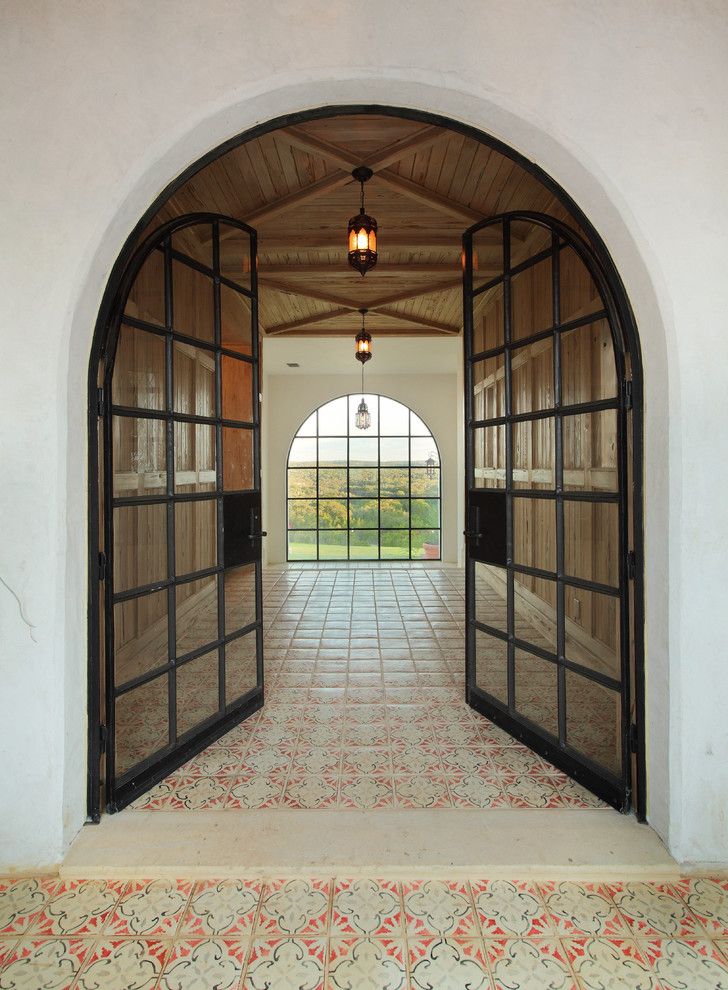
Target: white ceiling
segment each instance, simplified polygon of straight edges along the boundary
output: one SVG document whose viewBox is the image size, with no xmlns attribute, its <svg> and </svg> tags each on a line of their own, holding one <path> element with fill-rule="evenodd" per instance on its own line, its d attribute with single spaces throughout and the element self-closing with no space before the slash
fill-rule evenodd
<svg viewBox="0 0 728 990">
<path fill-rule="evenodd" d="M 263 342 L 263 369 L 265 374 L 279 375 L 342 374 L 359 373 L 360 367 L 354 356 L 354 338 L 358 328 L 353 326 L 351 338 L 298 337 L 265 338 Z M 375 334 L 372 346 L 373 356 L 366 366 L 366 372 L 383 375 L 456 373 L 462 365 L 462 339 L 458 337 L 437 338 L 411 337 L 377 338 Z M 298 363 L 300 368 L 289 368 L 288 363 Z"/>
</svg>

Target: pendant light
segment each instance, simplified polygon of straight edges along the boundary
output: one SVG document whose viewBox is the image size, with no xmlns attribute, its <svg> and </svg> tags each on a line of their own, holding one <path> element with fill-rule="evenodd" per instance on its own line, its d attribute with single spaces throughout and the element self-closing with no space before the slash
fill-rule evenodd
<svg viewBox="0 0 728 990">
<path fill-rule="evenodd" d="M 435 478 L 435 472 L 436 462 L 434 452 L 431 452 L 425 463 L 426 463 L 426 476 L 429 478 Z"/>
<path fill-rule="evenodd" d="M 360 213 L 349 220 L 348 227 L 348 258 L 349 264 L 364 276 L 366 272 L 375 266 L 377 261 L 377 220 L 366 214 L 364 203 L 364 183 L 370 180 L 373 174 L 371 169 L 365 166 L 359 166 L 352 171 L 353 178 L 361 184 L 361 192 Z"/>
<path fill-rule="evenodd" d="M 355 339 L 356 348 L 355 353 L 356 359 L 361 362 L 361 385 L 362 397 L 355 416 L 355 427 L 359 430 L 365 430 L 371 427 L 371 416 L 364 397 L 364 366 L 372 356 L 371 342 L 372 338 L 365 328 L 365 317 L 368 309 L 359 309 L 362 317 L 362 327 Z"/>
</svg>

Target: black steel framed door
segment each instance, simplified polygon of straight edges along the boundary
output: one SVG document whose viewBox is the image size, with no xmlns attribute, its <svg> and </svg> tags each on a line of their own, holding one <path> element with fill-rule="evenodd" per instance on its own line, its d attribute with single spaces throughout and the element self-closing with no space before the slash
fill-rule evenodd
<svg viewBox="0 0 728 990">
<path fill-rule="evenodd" d="M 617 809 L 630 807 L 633 732 L 630 590 L 634 559 L 630 542 L 629 496 L 632 399 L 628 350 L 609 284 L 590 248 L 571 227 L 542 214 L 510 213 L 476 224 L 464 234 L 464 294 L 466 429 L 466 595 L 467 697 L 470 705 L 533 748 Z"/>
<path fill-rule="evenodd" d="M 235 220 L 212 214 L 193 214 L 169 222 L 150 235 L 136 251 L 119 288 L 102 359 L 104 373 L 99 406 L 103 421 L 103 642 L 106 721 L 106 807 L 118 810 L 263 704 L 260 448 L 256 257 L 256 231 Z"/>
</svg>

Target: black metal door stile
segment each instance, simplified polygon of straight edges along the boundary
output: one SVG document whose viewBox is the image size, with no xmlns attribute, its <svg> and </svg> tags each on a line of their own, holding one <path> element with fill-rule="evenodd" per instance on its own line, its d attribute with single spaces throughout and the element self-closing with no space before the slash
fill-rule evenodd
<svg viewBox="0 0 728 990">
<path fill-rule="evenodd" d="M 464 257 L 466 539 L 466 693 L 469 704 L 617 809 L 630 808 L 630 677 L 628 505 L 627 478 L 628 347 L 608 280 L 588 245 L 570 227 L 539 213 L 509 213 L 472 226 L 463 237 Z M 619 669 L 615 676 L 575 661 L 566 648 L 565 590 L 576 588 L 616 602 L 619 630 Z M 616 394 L 570 405 L 562 400 L 562 342 L 565 334 L 606 319 L 611 334 L 617 383 Z M 564 483 L 564 423 L 589 414 L 605 414 L 616 416 L 616 490 L 578 490 Z M 579 577 L 565 568 L 566 512 L 602 511 L 599 506 L 618 506 L 619 578 L 612 586 Z M 517 499 L 543 499 L 555 510 L 555 567 L 545 570 L 517 562 L 514 553 L 514 504 Z M 534 327 L 516 340 L 512 333 L 512 283 L 515 276 L 546 260 L 551 272 L 552 319 L 550 327 Z M 553 396 L 548 408 L 514 411 L 513 361 L 519 350 L 541 340 L 552 352 Z M 515 617 L 518 580 L 530 577 L 549 581 L 555 593 L 555 650 L 528 642 Z M 619 712 L 612 765 L 608 766 L 569 735 L 578 718 L 590 719 L 590 710 L 578 711 L 578 691 L 567 691 L 567 683 L 605 699 L 606 708 Z M 548 418 L 553 435 L 553 486 L 514 482 L 515 432 Z M 524 716 L 516 686 L 517 658 L 526 652 L 546 673 L 555 669 L 554 711 L 550 720 Z M 565 249 L 574 252 L 596 286 L 602 305 L 567 322 L 561 321 L 562 257 Z M 492 290 L 498 293 L 502 312 L 499 345 L 478 353 L 474 348 L 474 308 L 480 295 Z M 474 368 L 490 360 L 499 366 L 503 380 L 503 406 L 477 417 L 474 402 Z M 476 566 L 479 574 L 496 572 L 506 593 L 502 627 L 482 621 L 476 606 Z M 476 473 L 474 439 L 491 435 L 505 438 L 504 470 L 498 480 L 484 481 L 487 472 Z M 480 277 L 476 286 L 478 236 L 487 229 L 499 246 L 501 257 L 497 276 Z M 542 248 L 530 258 L 511 263 L 511 232 L 514 226 L 539 232 Z M 489 670 L 501 676 L 499 690 L 488 676 Z M 482 661 L 488 649 L 496 661 Z"/>
<path fill-rule="evenodd" d="M 105 377 L 103 393 L 104 459 L 106 806 L 111 812 L 122 808 L 263 705 L 263 668 L 260 479 L 259 354 L 257 316 L 256 231 L 235 219 L 213 214 L 191 214 L 162 225 L 143 242 L 132 258 L 117 294 L 104 353 Z M 115 547 L 119 544 L 119 512 L 143 513 L 149 507 L 162 513 L 166 523 L 147 528 L 147 541 L 166 543 L 164 575 L 139 586 L 116 587 Z M 141 607 L 161 594 L 167 597 L 160 628 L 166 623 L 166 647 L 159 663 L 140 663 L 137 676 L 120 678 L 115 622 L 128 605 Z M 124 494 L 115 491 L 115 445 L 126 421 L 133 430 L 158 430 L 164 434 L 164 470 L 158 491 Z M 163 349 L 164 370 L 137 368 L 136 377 L 158 374 L 165 387 L 157 409 L 142 401 L 129 405 L 116 403 L 114 373 L 120 334 L 138 334 L 145 346 Z M 182 409 L 175 387 L 175 376 L 182 351 L 203 359 L 213 385 L 207 408 Z M 163 274 L 163 319 L 151 320 L 126 305 L 138 277 L 150 260 Z M 183 480 L 178 463 L 178 437 L 204 435 L 210 442 L 212 465 L 203 483 Z M 209 630 L 202 642 L 186 648 L 177 627 L 179 603 L 204 599 Z M 202 517 L 214 520 L 211 532 L 212 556 L 201 569 L 183 558 L 181 546 Z M 221 233 L 240 239 L 246 260 L 239 273 L 221 268 Z M 195 284 L 191 308 L 208 331 L 203 332 L 188 316 L 184 327 L 175 322 L 176 277 L 181 300 L 183 283 Z M 222 379 L 238 390 L 246 416 L 231 417 Z M 184 251 L 184 238 L 194 235 L 211 248 L 204 262 Z M 154 718 L 166 729 L 161 745 L 154 745 Z M 131 724 L 142 742 L 130 744 Z M 162 705 L 147 704 L 151 696 L 165 699 Z M 181 677 L 185 682 L 184 697 L 177 698 Z M 144 554 L 143 541 L 131 552 Z M 198 614 L 189 624 L 200 626 Z"/>
</svg>

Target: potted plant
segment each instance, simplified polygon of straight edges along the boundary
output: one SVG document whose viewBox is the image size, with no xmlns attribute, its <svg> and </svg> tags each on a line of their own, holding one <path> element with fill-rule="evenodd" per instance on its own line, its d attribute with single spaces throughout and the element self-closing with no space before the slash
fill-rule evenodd
<svg viewBox="0 0 728 990">
<path fill-rule="evenodd" d="M 431 530 L 424 535 L 423 544 L 423 554 L 426 559 L 440 559 L 440 536 L 439 531 Z"/>
</svg>

